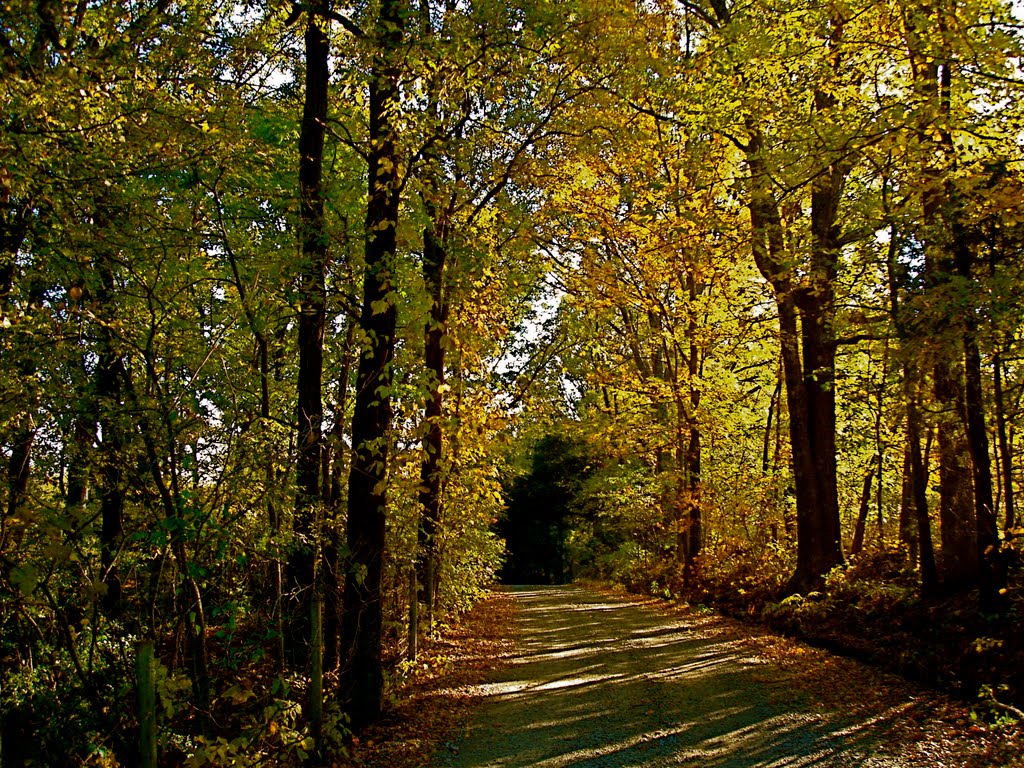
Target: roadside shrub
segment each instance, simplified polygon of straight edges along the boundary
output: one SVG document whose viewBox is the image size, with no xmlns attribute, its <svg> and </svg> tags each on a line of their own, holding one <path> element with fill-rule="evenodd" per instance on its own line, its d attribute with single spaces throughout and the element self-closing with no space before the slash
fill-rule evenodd
<svg viewBox="0 0 1024 768">
<path fill-rule="evenodd" d="M 697 578 L 685 595 L 692 602 L 709 603 L 730 614 L 751 617 L 758 616 L 763 605 L 777 597 L 785 584 L 785 575 L 791 568 L 791 555 L 778 541 L 760 547 L 745 539 L 724 539 L 713 547 L 706 548 L 700 560 Z"/>
</svg>

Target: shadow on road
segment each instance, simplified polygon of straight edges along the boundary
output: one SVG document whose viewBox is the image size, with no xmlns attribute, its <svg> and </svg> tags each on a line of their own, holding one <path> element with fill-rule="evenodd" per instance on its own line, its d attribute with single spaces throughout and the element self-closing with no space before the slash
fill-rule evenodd
<svg viewBox="0 0 1024 768">
<path fill-rule="evenodd" d="M 817 711 L 806 693 L 796 689 L 779 670 L 752 657 L 741 641 L 711 630 L 698 616 L 665 617 L 622 599 L 574 586 L 513 588 L 521 607 L 521 644 L 512 664 L 482 688 L 486 700 L 464 732 L 442 749 L 437 762 L 443 768 L 649 766 L 689 765 L 710 768 L 825 766 L 894 766 L 903 764 L 876 754 L 885 741 L 886 721 L 899 716 L 899 711 L 882 712 L 867 720 L 855 720 L 842 712 Z"/>
</svg>

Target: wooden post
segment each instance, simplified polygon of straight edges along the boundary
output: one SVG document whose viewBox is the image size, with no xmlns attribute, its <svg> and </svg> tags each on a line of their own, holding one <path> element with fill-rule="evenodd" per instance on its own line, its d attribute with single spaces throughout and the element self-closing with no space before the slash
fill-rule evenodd
<svg viewBox="0 0 1024 768">
<path fill-rule="evenodd" d="M 139 714 L 140 752 L 140 768 L 157 768 L 156 716 L 156 695 L 154 673 L 154 643 L 147 639 L 138 643 L 136 655 L 136 668 Z"/>
</svg>

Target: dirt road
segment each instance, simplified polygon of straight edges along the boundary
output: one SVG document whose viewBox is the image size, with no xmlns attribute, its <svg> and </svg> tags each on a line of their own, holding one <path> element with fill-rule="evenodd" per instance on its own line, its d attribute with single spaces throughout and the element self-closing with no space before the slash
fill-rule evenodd
<svg viewBox="0 0 1024 768">
<path fill-rule="evenodd" d="M 516 587 L 520 611 L 520 642 L 513 660 L 483 687 L 484 701 L 471 721 L 436 757 L 437 768 L 488 768 L 492 767 L 585 768 L 632 766 L 700 766 L 704 768 L 858 767 L 870 768 L 936 765 L 907 745 L 906 720 L 914 704 L 890 692 L 873 692 L 868 681 L 859 697 L 873 700 L 846 703 L 831 690 L 818 694 L 795 674 L 761 656 L 743 635 L 701 614 L 660 612 L 631 599 L 580 587 Z"/>
</svg>

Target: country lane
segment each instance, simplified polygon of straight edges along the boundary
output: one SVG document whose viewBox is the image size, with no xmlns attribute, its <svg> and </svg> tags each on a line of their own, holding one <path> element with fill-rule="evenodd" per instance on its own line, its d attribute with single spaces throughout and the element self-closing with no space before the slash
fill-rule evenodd
<svg viewBox="0 0 1024 768">
<path fill-rule="evenodd" d="M 484 701 L 471 720 L 435 757 L 436 768 L 616 768 L 630 766 L 699 766 L 703 768 L 900 767 L 921 764 L 903 757 L 889 730 L 899 716 L 899 708 L 889 707 L 865 717 L 862 709 L 824 706 L 782 670 L 756 655 L 742 637 L 695 613 L 666 615 L 627 597 L 575 586 L 512 588 L 520 610 L 520 639 L 511 663 L 494 675 L 481 691 Z"/>
</svg>

